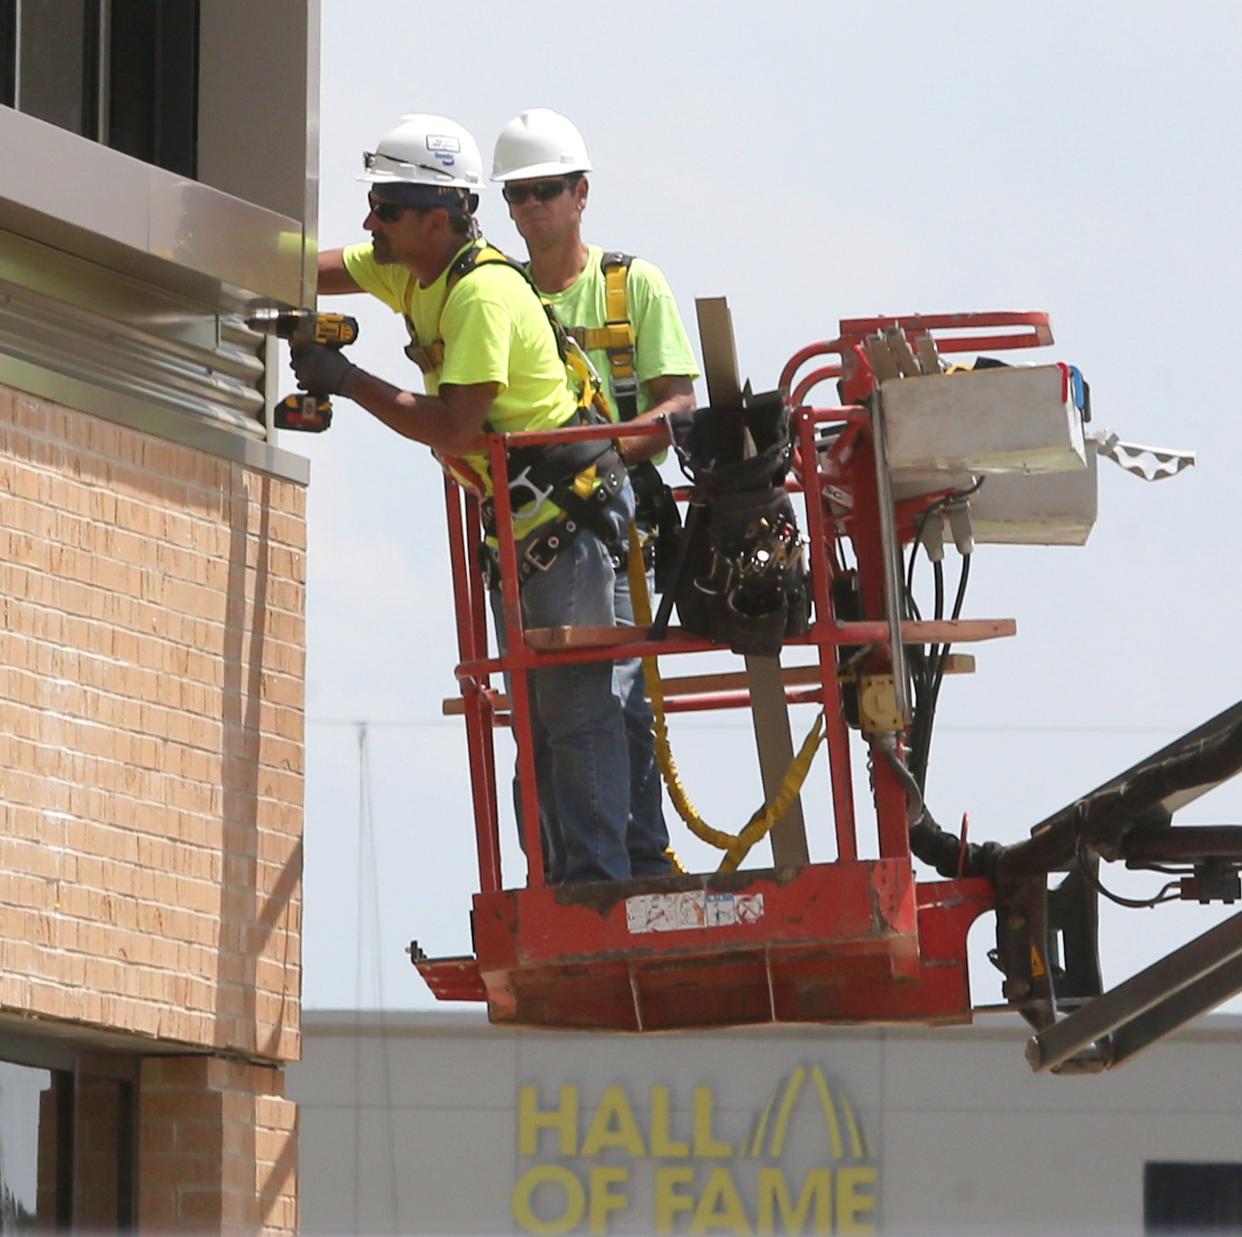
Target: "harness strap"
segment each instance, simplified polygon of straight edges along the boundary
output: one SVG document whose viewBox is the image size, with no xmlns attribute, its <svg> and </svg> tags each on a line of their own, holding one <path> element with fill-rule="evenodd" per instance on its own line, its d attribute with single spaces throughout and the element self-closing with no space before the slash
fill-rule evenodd
<svg viewBox="0 0 1242 1237">
<path fill-rule="evenodd" d="M 438 333 L 436 338 L 426 343 L 420 341 L 412 312 L 412 302 L 415 276 L 411 273 L 406 283 L 404 299 L 405 307 L 404 316 L 411 341 L 405 350 L 406 356 L 417 365 L 424 374 L 435 371 L 443 365 L 445 343 Z M 451 290 L 458 281 L 481 265 L 499 263 L 516 266 L 505 254 L 489 246 L 473 246 L 457 256 L 450 268 L 446 280 L 446 292 Z"/>
<path fill-rule="evenodd" d="M 628 299 L 628 273 L 634 257 L 616 250 L 603 255 L 601 263 L 605 279 L 605 341 L 601 343 L 608 355 L 618 415 L 622 422 L 632 421 L 637 415 L 638 383 L 636 373 L 635 332 L 630 317 Z"/>
<path fill-rule="evenodd" d="M 630 348 L 634 342 L 633 327 L 628 323 L 610 323 L 598 328 L 577 326 L 565 328 L 567 334 L 586 350 L 601 349 L 608 350 Z"/>
<path fill-rule="evenodd" d="M 453 262 L 445 279 L 448 292 L 463 278 L 485 265 L 505 265 L 519 274 L 535 296 L 546 317 L 556 344 L 558 355 L 573 379 L 579 393 L 578 404 L 580 410 L 589 409 L 601 403 L 598 379 L 584 353 L 572 346 L 568 334 L 550 305 L 545 302 L 535 285 L 528 270 L 502 251 L 492 246 L 484 245 L 465 250 Z M 412 314 L 412 301 L 415 276 L 411 274 L 406 284 L 404 317 L 411 340 L 404 353 L 425 375 L 442 367 L 444 358 L 444 340 L 439 337 L 428 343 L 420 342 Z"/>
<path fill-rule="evenodd" d="M 636 334 L 630 318 L 628 296 L 628 274 L 634 256 L 618 251 L 611 251 L 602 255 L 601 266 L 605 283 L 605 323 L 600 327 L 568 326 L 563 329 L 584 351 L 602 349 L 607 353 L 618 419 L 624 423 L 636 418 L 639 387 L 636 371 Z"/>
<path fill-rule="evenodd" d="M 446 290 L 450 291 L 462 279 L 482 266 L 501 264 L 517 272 L 531 289 L 544 309 L 557 344 L 558 355 L 565 362 L 566 354 L 563 327 L 544 303 L 525 268 L 502 251 L 490 245 L 472 247 L 463 251 L 450 266 L 446 280 Z M 415 276 L 411 273 L 406 285 L 404 294 L 405 310 L 403 315 L 412 341 L 405 351 L 407 355 L 425 374 L 441 367 L 444 355 L 444 340 L 439 336 L 428 343 L 420 342 L 412 314 L 412 302 Z"/>
<path fill-rule="evenodd" d="M 510 491 L 516 510 L 533 502 L 538 506 L 548 498 L 608 542 L 613 531 L 599 513 L 614 497 L 626 475 L 615 445 L 605 440 L 521 448 L 510 453 Z M 447 291 L 483 265 L 505 265 L 520 275 L 543 310 L 555 340 L 558 356 L 579 387 L 578 420 L 586 424 L 606 421 L 597 379 L 584 352 L 571 343 L 554 310 L 542 299 L 527 269 L 494 246 L 484 245 L 465 249 L 453 262 L 446 277 Z M 405 319 L 411 338 L 405 354 L 426 373 L 442 367 L 445 343 L 441 337 L 426 344 L 419 341 L 412 314 L 413 273 L 405 286 Z"/>
<path fill-rule="evenodd" d="M 590 529 L 611 552 L 618 555 L 623 544 L 622 535 L 605 516 L 605 511 L 612 503 L 626 481 L 627 473 L 619 455 L 613 452 L 611 460 L 604 466 L 595 466 L 591 480 L 599 479 L 599 485 L 583 494 L 577 484 L 553 492 L 552 501 L 567 511 L 566 530 L 572 533 L 576 524 Z"/>
<path fill-rule="evenodd" d="M 514 448 L 509 453 L 510 489 L 519 476 L 526 475 L 526 485 L 533 489 L 543 490 L 565 484 L 571 484 L 580 473 L 593 465 L 606 466 L 604 457 L 619 457 L 613 441 L 596 439 L 545 444 L 545 445 Z M 584 425 L 597 423 L 594 418 L 580 412 L 576 423 Z"/>
</svg>

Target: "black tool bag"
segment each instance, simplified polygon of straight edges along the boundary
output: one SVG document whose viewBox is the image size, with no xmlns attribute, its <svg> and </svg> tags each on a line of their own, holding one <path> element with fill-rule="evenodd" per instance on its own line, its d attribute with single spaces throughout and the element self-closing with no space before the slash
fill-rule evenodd
<svg viewBox="0 0 1242 1237">
<path fill-rule="evenodd" d="M 728 644 L 738 654 L 775 656 L 788 636 L 805 633 L 809 624 L 809 588 L 802 537 L 784 483 L 792 453 L 788 407 L 779 391 L 747 399 L 738 406 L 703 408 L 671 418 L 674 444 L 694 487 L 676 578 L 671 585 L 682 629 Z"/>
</svg>

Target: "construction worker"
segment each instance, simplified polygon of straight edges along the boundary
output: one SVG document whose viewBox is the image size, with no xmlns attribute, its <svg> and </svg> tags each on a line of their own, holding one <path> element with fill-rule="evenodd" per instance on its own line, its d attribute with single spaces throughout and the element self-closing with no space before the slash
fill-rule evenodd
<svg viewBox="0 0 1242 1237">
<path fill-rule="evenodd" d="M 501 183 L 511 218 L 528 246 L 531 279 L 567 329 L 589 351 L 614 420 L 653 419 L 694 407 L 693 379 L 699 375 L 673 295 L 662 272 L 649 262 L 587 244 L 582 238 L 582 218 L 590 192 L 586 174 L 593 170 L 582 135 L 569 119 L 554 111 L 540 108 L 523 111 L 504 127 L 495 144 L 492 179 Z M 647 701 L 640 659 L 614 662 L 614 681 L 623 702 L 630 759 L 631 810 L 629 844 L 634 876 L 663 875 L 671 869 L 665 854 L 669 837 L 661 803 L 661 782 L 653 747 L 651 710 Z M 670 553 L 674 550 L 668 516 L 676 517 L 671 497 L 652 461 L 668 444 L 657 439 L 627 439 L 622 444 L 637 498 L 637 525 L 646 547 Z M 632 624 L 635 618 L 624 563 L 617 575 L 615 606 L 619 623 Z M 662 525 L 665 533 L 663 545 L 656 539 Z"/>
<path fill-rule="evenodd" d="M 568 378 L 552 322 L 521 268 L 485 244 L 474 218 L 483 177 L 480 154 L 472 135 L 450 119 L 428 114 L 407 115 L 364 157 L 370 241 L 319 254 L 319 293 L 369 292 L 404 317 L 412 341 L 405 353 L 423 369 L 426 395 L 405 391 L 349 363 L 340 350 L 314 344 L 292 350 L 293 367 L 302 388 L 349 397 L 399 434 L 430 446 L 447 471 L 484 498 L 492 492 L 483 432 L 546 429 L 572 424 L 580 417 L 579 400 Z M 614 624 L 614 561 L 635 507 L 632 488 L 612 443 L 559 444 L 526 458 L 533 485 L 511 487 L 523 580 L 521 593 L 525 623 L 532 627 Z M 572 882 L 626 879 L 632 874 L 626 839 L 629 810 L 629 770 L 622 712 L 607 661 L 538 669 L 532 676 L 534 714 L 547 746 L 550 788 L 563 847 L 562 870 L 548 872 L 548 879 Z M 535 482 L 552 496 L 531 500 Z"/>
</svg>

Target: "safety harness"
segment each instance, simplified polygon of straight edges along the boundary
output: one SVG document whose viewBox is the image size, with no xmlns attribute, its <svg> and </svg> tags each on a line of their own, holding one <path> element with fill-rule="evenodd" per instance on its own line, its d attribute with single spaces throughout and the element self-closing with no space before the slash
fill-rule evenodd
<svg viewBox="0 0 1242 1237">
<path fill-rule="evenodd" d="M 536 572 L 547 571 L 581 528 L 591 529 L 615 556 L 622 552 L 622 536 L 605 514 L 624 484 L 626 472 L 620 456 L 611 440 L 591 440 L 515 448 L 509 454 L 509 489 L 514 515 L 531 515 L 549 501 L 561 509 L 566 517 L 543 524 L 519 544 L 519 571 L 522 582 Z M 560 357 L 580 391 L 576 417 L 569 425 L 602 424 L 608 421 L 590 364 L 576 343 L 569 340 L 554 311 L 542 299 L 524 267 L 493 246 L 482 245 L 466 249 L 452 262 L 446 280 L 447 291 L 482 266 L 501 264 L 515 271 L 525 282 L 545 312 Z M 420 341 L 412 314 L 413 274 L 406 287 L 404 316 L 411 340 L 404 352 L 426 374 L 440 369 L 444 358 L 444 342 L 441 336 L 427 343 Z M 483 500 L 482 511 L 485 534 L 495 537 L 495 512 L 492 500 Z M 483 569 L 491 584 L 497 576 L 495 552 L 485 545 Z"/>
<path fill-rule="evenodd" d="M 602 327 L 566 325 L 563 330 L 586 352 L 599 349 L 607 354 L 617 417 L 622 423 L 634 420 L 638 414 L 639 383 L 636 366 L 636 333 L 629 311 L 628 278 L 634 256 L 620 251 L 603 253 L 600 264 L 605 286 L 605 321 Z M 664 591 L 671 570 L 681 529 L 680 515 L 670 490 L 652 461 L 643 461 L 628 467 L 635 494 L 637 519 L 643 531 L 643 554 L 646 567 L 655 569 L 657 591 Z"/>
<path fill-rule="evenodd" d="M 544 302 L 525 267 L 495 247 L 483 245 L 469 247 L 455 258 L 446 276 L 446 298 L 459 281 L 484 266 L 500 264 L 514 270 L 529 287 L 543 309 L 556 343 L 558 354 L 580 388 L 579 407 L 589 407 L 599 400 L 598 388 L 588 362 L 568 344 L 567 333 L 551 308 Z M 412 313 L 412 301 L 415 277 L 411 274 L 405 289 L 403 314 L 411 341 L 405 349 L 406 356 L 417 365 L 424 374 L 432 373 L 442 367 L 445 347 L 443 338 L 439 336 L 427 343 L 420 341 Z"/>
</svg>

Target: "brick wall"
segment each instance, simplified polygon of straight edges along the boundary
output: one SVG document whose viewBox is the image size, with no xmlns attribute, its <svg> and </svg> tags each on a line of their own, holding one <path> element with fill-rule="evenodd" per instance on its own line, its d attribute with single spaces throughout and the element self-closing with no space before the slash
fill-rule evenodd
<svg viewBox="0 0 1242 1237">
<path fill-rule="evenodd" d="M 283 1097 L 283 1071 L 199 1056 L 195 1058 L 148 1058 L 143 1064 L 138 1149 L 140 1166 L 137 1217 L 141 1229 L 161 1232 L 181 1230 L 282 1233 L 296 1231 L 296 1105 Z"/>
<path fill-rule="evenodd" d="M 0 1008 L 277 1060 L 297 1058 L 299 1038 L 305 551 L 305 494 L 303 488 L 217 457 L 0 387 L 0 770 Z"/>
</svg>

